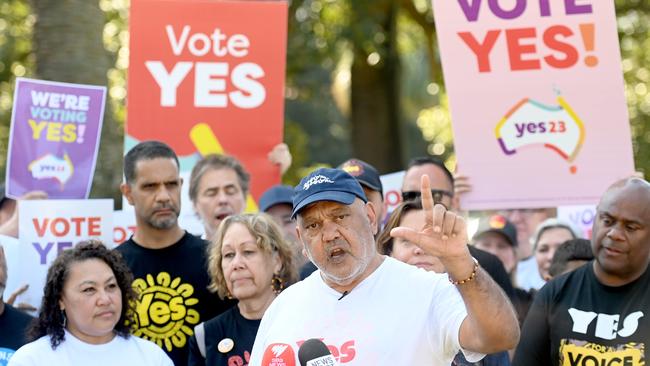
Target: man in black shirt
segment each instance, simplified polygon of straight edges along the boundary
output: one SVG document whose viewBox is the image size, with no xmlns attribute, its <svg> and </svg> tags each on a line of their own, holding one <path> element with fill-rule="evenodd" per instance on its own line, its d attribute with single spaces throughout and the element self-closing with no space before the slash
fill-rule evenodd
<svg viewBox="0 0 650 366">
<path fill-rule="evenodd" d="M 3 295 L 7 280 L 7 266 L 4 253 L 4 249 L 0 245 L 0 366 L 7 365 L 8 360 L 18 348 L 27 343 L 26 331 L 32 319 L 32 317 L 14 308 L 10 305 L 3 302 Z"/>
<path fill-rule="evenodd" d="M 648 266 L 650 259 L 650 184 L 643 179 L 630 178 L 618 182 L 609 188 L 600 200 L 592 232 L 592 250 L 596 259 L 573 271 L 555 278 L 540 290 L 524 323 L 521 340 L 515 354 L 513 364 L 522 366 L 549 365 L 574 365 L 578 366 L 597 365 L 647 365 L 650 342 L 650 291 L 650 272 Z"/>
<path fill-rule="evenodd" d="M 139 294 L 136 310 L 136 321 L 134 334 L 157 343 L 173 360 L 175 365 L 186 365 L 188 357 L 188 339 L 193 333 L 194 326 L 217 315 L 226 310 L 228 305 L 206 289 L 209 282 L 206 264 L 206 250 L 207 242 L 188 233 L 178 225 L 182 179 L 179 175 L 179 164 L 177 156 L 169 146 L 157 141 L 146 141 L 138 144 L 127 153 L 124 159 L 125 182 L 121 187 L 122 193 L 135 210 L 137 230 L 135 234 L 115 250 L 121 252 L 134 275 L 133 286 Z"/>
</svg>

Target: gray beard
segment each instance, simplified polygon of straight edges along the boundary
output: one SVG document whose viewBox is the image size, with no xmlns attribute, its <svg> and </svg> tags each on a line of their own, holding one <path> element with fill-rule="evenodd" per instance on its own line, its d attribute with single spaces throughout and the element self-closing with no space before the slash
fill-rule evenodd
<svg viewBox="0 0 650 366">
<path fill-rule="evenodd" d="M 178 216 L 176 216 L 172 218 L 157 220 L 149 219 L 147 221 L 150 226 L 156 229 L 164 230 L 172 228 L 177 225 L 178 220 Z"/>
</svg>

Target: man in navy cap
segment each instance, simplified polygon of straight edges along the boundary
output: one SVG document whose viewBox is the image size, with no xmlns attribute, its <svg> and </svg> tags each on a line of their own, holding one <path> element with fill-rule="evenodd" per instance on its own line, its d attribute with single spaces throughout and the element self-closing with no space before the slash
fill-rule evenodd
<svg viewBox="0 0 650 366">
<path fill-rule="evenodd" d="M 295 223 L 291 216 L 293 205 L 292 201 L 293 187 L 286 185 L 282 185 L 278 184 L 273 186 L 264 192 L 260 198 L 259 203 L 259 211 L 266 213 L 273 217 L 283 230 L 286 238 L 295 242 L 297 241 L 297 238 L 295 230 Z"/>
<path fill-rule="evenodd" d="M 307 277 L 317 269 L 315 265 L 311 262 L 303 252 L 303 247 L 297 236 L 296 227 L 296 222 L 292 217 L 293 203 L 292 199 L 293 193 L 293 187 L 286 185 L 275 185 L 264 192 L 260 198 L 259 205 L 260 211 L 271 215 L 282 228 L 286 238 L 292 242 L 294 250 L 294 261 L 298 269 L 301 280 Z"/>
<path fill-rule="evenodd" d="M 364 365 L 449 365 L 458 351 L 462 350 L 469 361 L 477 361 L 485 354 L 513 348 L 519 339 L 519 328 L 515 314 L 506 296 L 468 253 L 465 219 L 439 205 L 434 205 L 428 178 L 422 178 L 421 193 L 426 217 L 425 226 L 419 231 L 401 227 L 393 229 L 392 235 L 414 243 L 430 254 L 440 258 L 449 274 L 426 272 L 376 252 L 374 238 L 376 215 L 373 204 L 369 204 L 360 184 L 348 173 L 335 169 L 319 169 L 308 175 L 294 188 L 293 215 L 297 220 L 297 233 L 309 258 L 319 269 L 307 278 L 283 291 L 267 309 L 260 325 L 249 364 L 255 366 L 273 363 L 298 364 L 297 350 L 309 338 L 322 339 L 341 364 Z"/>
<path fill-rule="evenodd" d="M 305 277 L 316 269 L 302 252 L 302 246 L 298 239 L 296 231 L 296 224 L 292 217 L 293 201 L 292 203 L 293 187 L 286 185 L 282 185 L 278 184 L 273 186 L 264 192 L 260 198 L 259 203 L 259 210 L 272 216 L 276 222 L 283 230 L 285 238 L 292 243 L 294 251 L 294 262 L 300 270 L 302 275 L 303 268 L 306 272 Z"/>
</svg>

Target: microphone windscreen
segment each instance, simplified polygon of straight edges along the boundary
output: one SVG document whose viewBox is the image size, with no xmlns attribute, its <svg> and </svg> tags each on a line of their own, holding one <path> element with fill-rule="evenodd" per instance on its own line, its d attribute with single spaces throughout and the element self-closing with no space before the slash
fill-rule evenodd
<svg viewBox="0 0 650 366">
<path fill-rule="evenodd" d="M 326 345 L 320 339 L 309 339 L 301 345 L 298 351 L 298 358 L 301 366 L 332 366 L 337 364 L 335 359 Z"/>
</svg>

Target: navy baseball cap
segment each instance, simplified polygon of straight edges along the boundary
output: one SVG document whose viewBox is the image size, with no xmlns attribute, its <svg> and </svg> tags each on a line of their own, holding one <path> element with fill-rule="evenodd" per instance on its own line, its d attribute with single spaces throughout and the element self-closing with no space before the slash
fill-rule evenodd
<svg viewBox="0 0 650 366">
<path fill-rule="evenodd" d="M 357 179 L 361 185 L 365 186 L 374 191 L 378 191 L 383 197 L 383 188 L 378 171 L 371 165 L 359 159 L 348 159 L 337 168 L 345 171 Z"/>
<path fill-rule="evenodd" d="M 357 180 L 345 171 L 337 169 L 325 168 L 321 168 L 311 173 L 302 179 L 300 183 L 294 188 L 293 197 L 293 205 L 292 218 L 295 218 L 298 212 L 306 206 L 312 203 L 322 201 L 332 201 L 348 205 L 352 204 L 357 197 L 367 203 L 367 199 L 362 188 Z"/>
<path fill-rule="evenodd" d="M 260 212 L 266 212 L 270 208 L 278 204 L 287 204 L 291 206 L 294 204 L 292 199 L 293 193 L 293 187 L 288 185 L 274 185 L 263 193 L 259 201 L 259 208 Z"/>
</svg>

